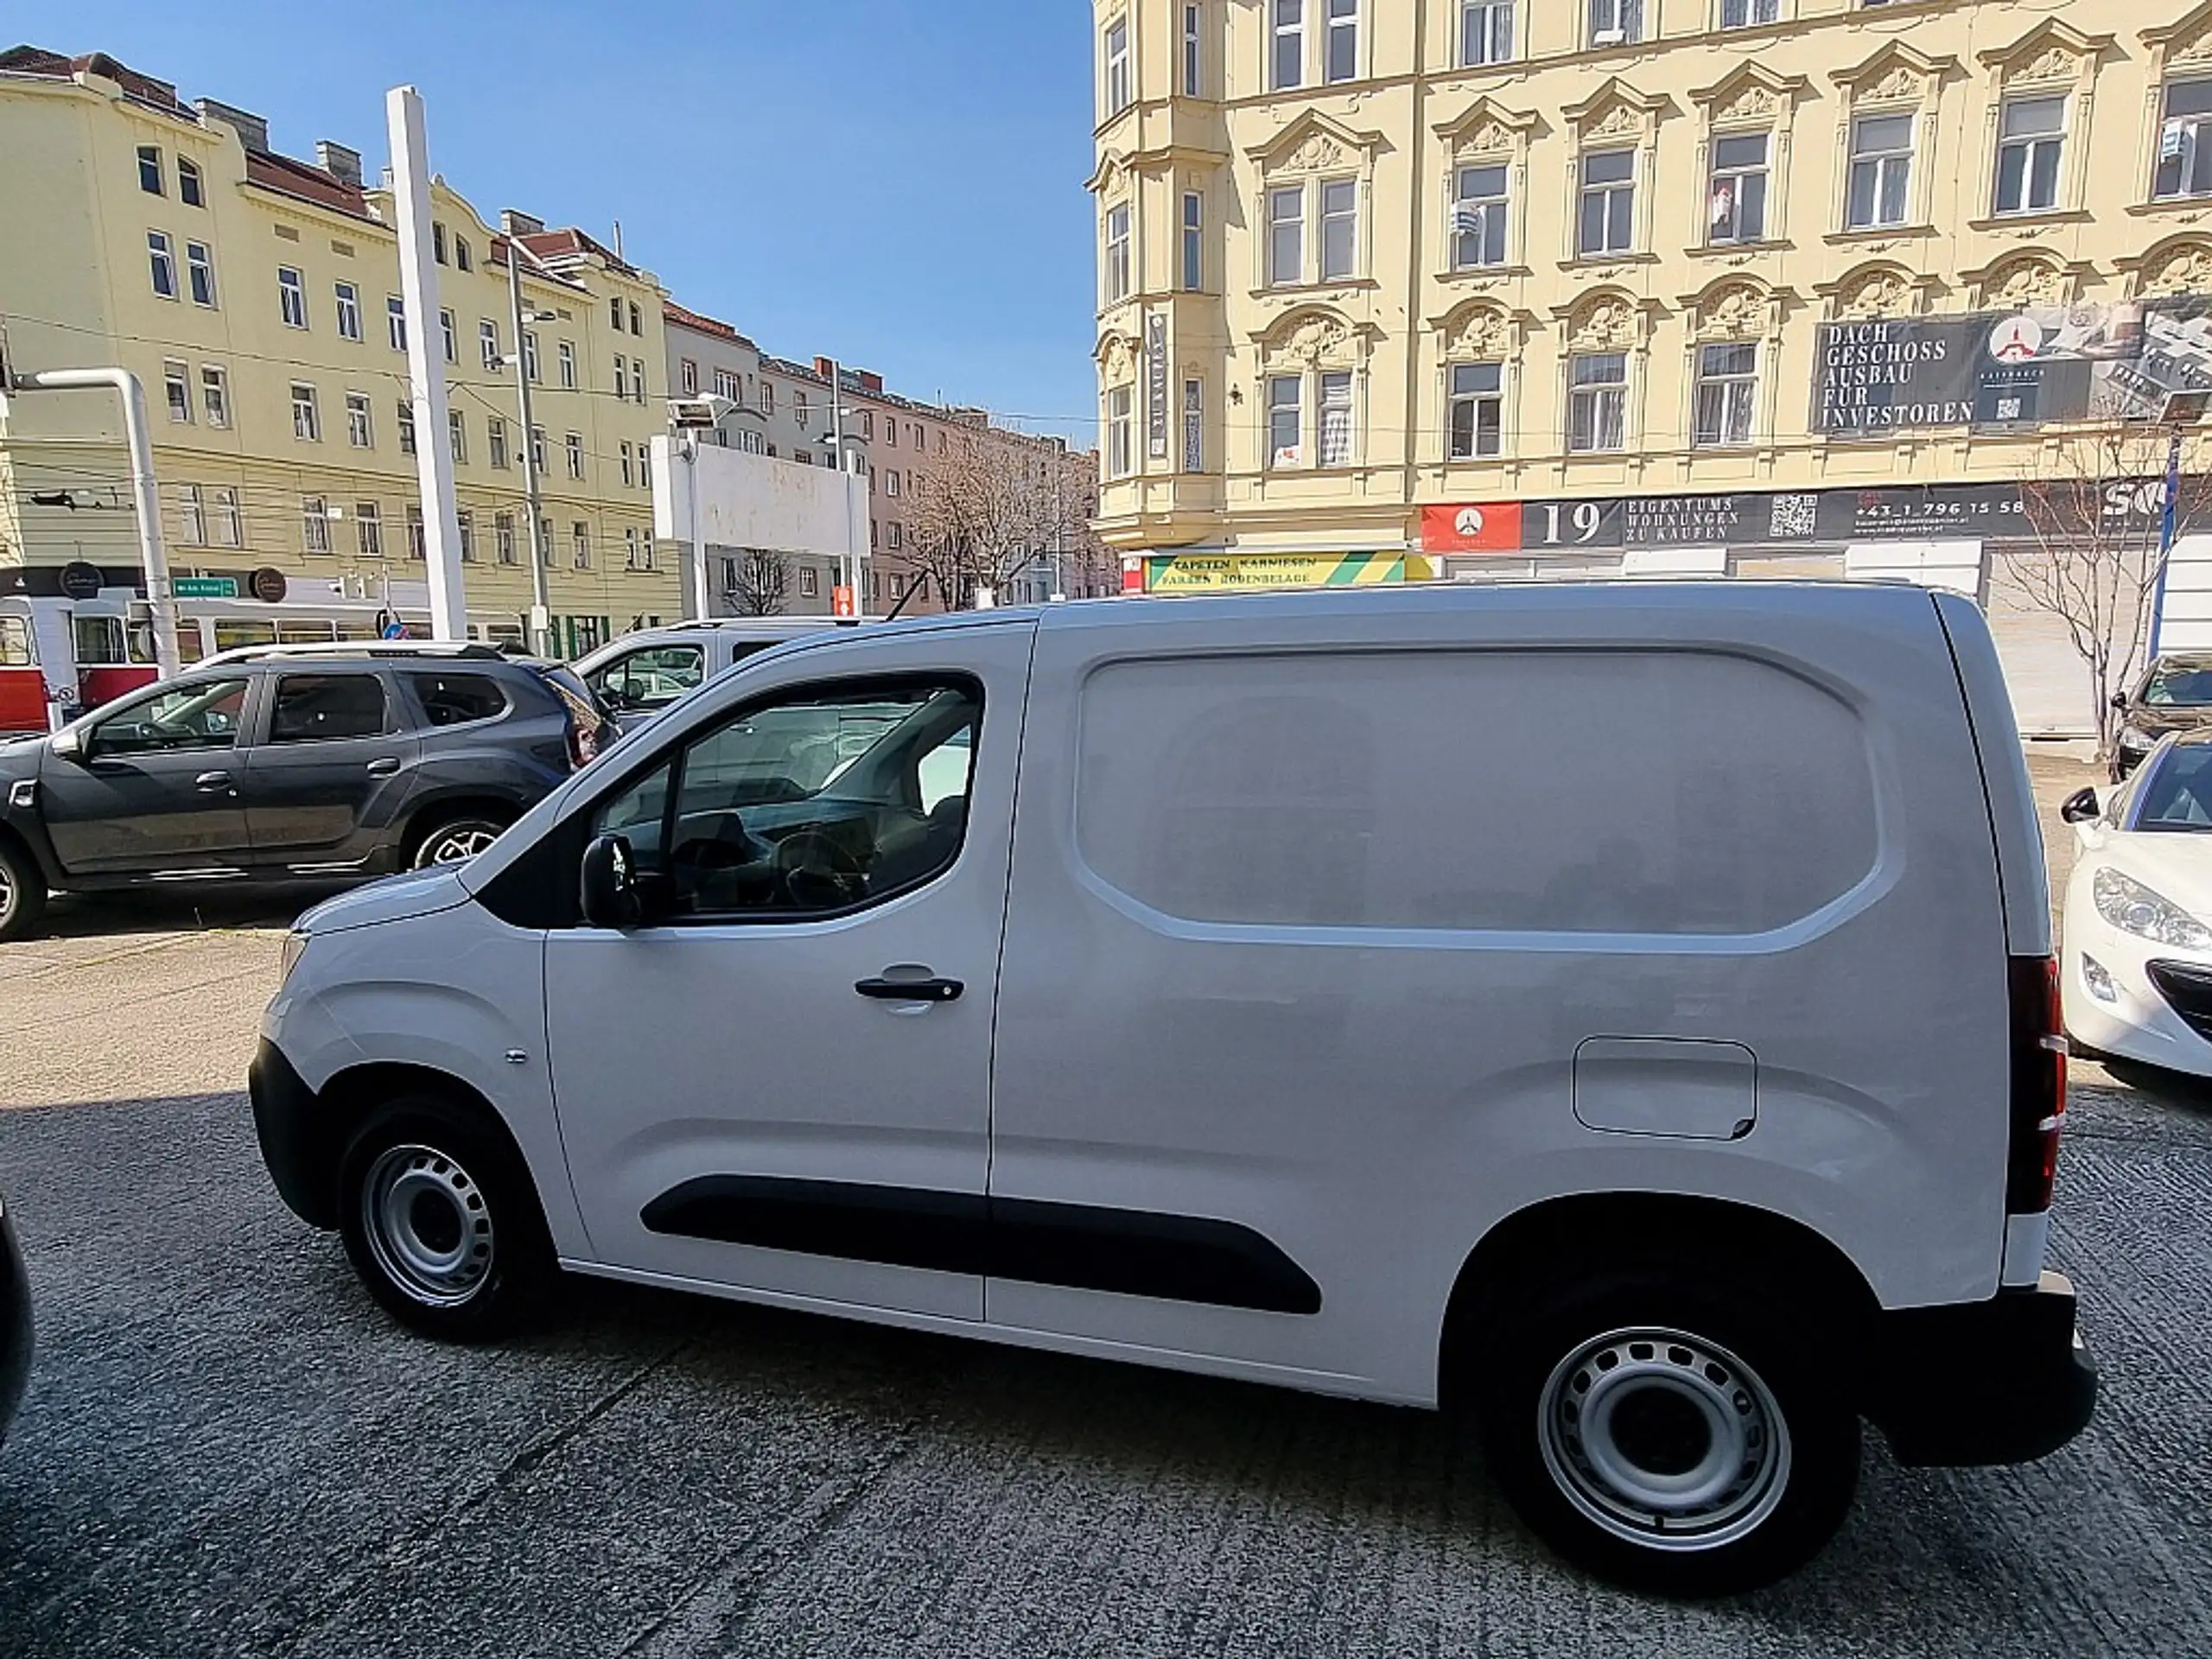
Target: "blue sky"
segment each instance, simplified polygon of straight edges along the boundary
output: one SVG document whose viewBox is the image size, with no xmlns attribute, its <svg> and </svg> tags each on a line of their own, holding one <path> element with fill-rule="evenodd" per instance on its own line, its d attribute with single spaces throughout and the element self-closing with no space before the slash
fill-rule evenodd
<svg viewBox="0 0 2212 1659">
<path fill-rule="evenodd" d="M 276 149 L 308 158 L 321 137 L 360 149 L 372 175 L 387 161 L 382 100 L 388 86 L 412 81 L 425 97 L 433 163 L 490 219 L 510 205 L 608 239 L 619 218 L 628 257 L 652 270 L 678 301 L 731 321 L 778 354 L 805 359 L 820 352 L 875 370 L 906 394 L 976 404 L 1087 444 L 1092 438 L 1090 171 L 1090 8 L 1077 0 L 728 0 L 702 5 L 391 0 L 365 8 L 140 0 L 7 0 L 0 46 L 26 41 L 71 54 L 103 49 L 143 72 L 268 117 Z"/>
</svg>

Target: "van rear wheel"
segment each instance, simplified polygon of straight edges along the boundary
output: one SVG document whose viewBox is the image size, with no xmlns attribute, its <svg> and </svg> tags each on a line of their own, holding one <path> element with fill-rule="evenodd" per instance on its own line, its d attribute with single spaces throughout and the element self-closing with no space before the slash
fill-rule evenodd
<svg viewBox="0 0 2212 1659">
<path fill-rule="evenodd" d="M 556 1273 L 552 1249 L 526 1171 L 512 1150 L 434 1096 L 397 1099 L 369 1114 L 340 1161 L 340 1224 L 347 1254 L 364 1284 L 390 1314 L 413 1329 L 442 1339 L 463 1342 L 486 1339 L 518 1326 L 536 1311 Z"/>
<path fill-rule="evenodd" d="M 1654 1272 L 1595 1280 L 1542 1293 L 1484 1330 L 1473 1366 L 1484 1445 L 1494 1474 L 1529 1525 L 1562 1556 L 1610 1580 L 1655 1593 L 1695 1598 L 1751 1590 L 1787 1575 L 1818 1553 L 1841 1523 L 1855 1491 L 1859 1457 L 1859 1417 L 1833 1382 L 1848 1356 L 1834 1356 L 1825 1368 L 1816 1341 L 1748 1287 L 1692 1273 Z"/>
</svg>

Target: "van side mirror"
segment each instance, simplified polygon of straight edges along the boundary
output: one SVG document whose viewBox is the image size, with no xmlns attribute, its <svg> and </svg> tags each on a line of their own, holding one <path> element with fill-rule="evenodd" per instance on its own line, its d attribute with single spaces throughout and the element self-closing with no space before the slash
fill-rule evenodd
<svg viewBox="0 0 2212 1659">
<path fill-rule="evenodd" d="M 2069 824 L 2076 824 L 2094 820 L 2101 816 L 2102 810 L 2095 787 L 2085 787 L 2069 795 L 2062 802 L 2059 810 L 2062 820 Z"/>
<path fill-rule="evenodd" d="M 633 851 L 626 837 L 619 834 L 603 834 L 594 838 L 585 849 L 581 865 L 580 906 L 585 924 L 596 929 L 627 930 L 639 926 L 645 918 Z"/>
</svg>

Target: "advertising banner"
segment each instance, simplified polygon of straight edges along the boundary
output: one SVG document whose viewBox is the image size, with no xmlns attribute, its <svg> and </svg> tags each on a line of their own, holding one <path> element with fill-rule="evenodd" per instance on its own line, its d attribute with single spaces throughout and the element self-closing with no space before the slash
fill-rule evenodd
<svg viewBox="0 0 2212 1659">
<path fill-rule="evenodd" d="M 1171 593 L 1244 591 L 1328 586 L 1370 586 L 1429 580 L 1433 573 L 1427 559 L 1396 552 L 1290 554 L 1226 553 L 1153 556 L 1146 559 L 1145 591 L 1156 594 Z"/>
<path fill-rule="evenodd" d="M 1168 454 L 1170 415 L 1168 406 L 1168 358 L 1166 315 L 1156 313 L 1147 318 L 1146 329 L 1147 448 L 1151 459 L 1166 460 Z"/>
</svg>

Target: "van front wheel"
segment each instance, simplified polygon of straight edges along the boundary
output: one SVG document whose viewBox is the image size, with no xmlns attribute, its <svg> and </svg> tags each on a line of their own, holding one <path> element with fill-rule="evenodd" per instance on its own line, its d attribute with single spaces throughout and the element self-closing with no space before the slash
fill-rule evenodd
<svg viewBox="0 0 2212 1659">
<path fill-rule="evenodd" d="M 1816 1344 L 1749 1289 L 1705 1278 L 1656 1274 L 1615 1278 L 1545 1294 L 1484 1332 L 1474 1364 L 1484 1445 L 1493 1472 L 1530 1526 L 1563 1556 L 1611 1580 L 1656 1593 L 1696 1597 L 1736 1592 L 1773 1582 L 1812 1558 L 1839 1528 L 1854 1495 L 1860 1450 L 1858 1417 L 1829 1380 L 1842 1364 L 1822 1365 Z"/>
</svg>

